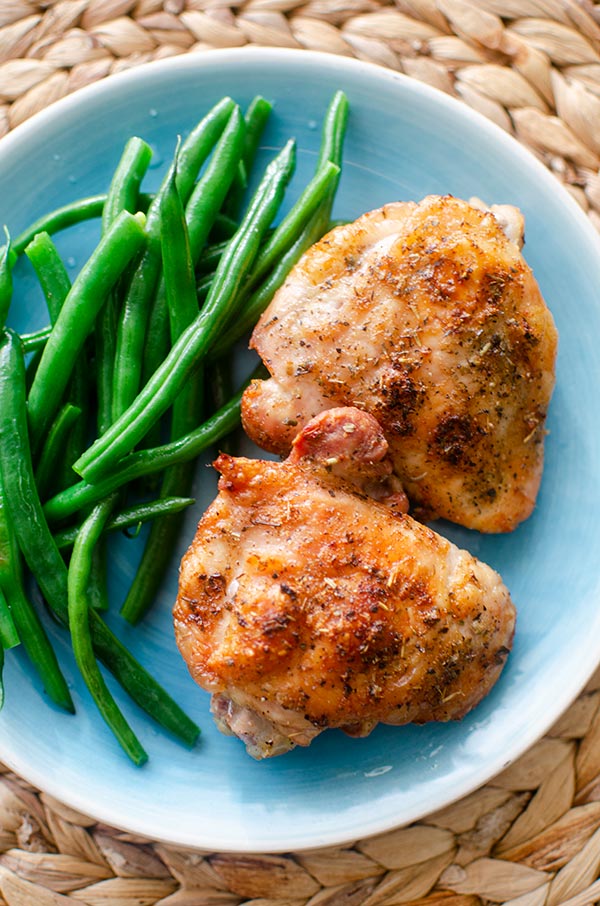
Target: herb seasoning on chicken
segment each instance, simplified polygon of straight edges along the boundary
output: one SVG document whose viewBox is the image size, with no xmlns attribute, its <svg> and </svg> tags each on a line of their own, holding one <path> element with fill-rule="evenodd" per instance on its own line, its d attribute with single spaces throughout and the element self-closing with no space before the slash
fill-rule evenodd
<svg viewBox="0 0 600 906">
<path fill-rule="evenodd" d="M 177 643 L 194 679 L 212 694 L 212 710 L 220 730 L 241 737 L 251 755 L 261 758 L 285 752 L 297 745 L 307 746 L 324 728 L 337 727 L 354 736 L 366 736 L 378 722 L 400 724 L 461 718 L 485 696 L 498 677 L 512 643 L 516 615 L 507 590 L 493 570 L 405 514 L 406 500 L 387 454 L 388 445 L 375 419 L 353 407 L 326 410 L 299 432 L 288 460 L 277 462 L 219 456 L 215 465 L 221 474 L 218 496 L 201 519 L 194 541 L 182 561 L 179 590 L 174 615 Z"/>
<path fill-rule="evenodd" d="M 252 383 L 242 400 L 245 431 L 263 448 L 286 455 L 297 431 L 319 412 L 332 407 L 352 405 L 371 413 L 383 428 L 395 469 L 421 518 L 438 516 L 484 532 L 509 532 L 532 513 L 542 473 L 546 413 L 553 387 L 557 333 L 532 272 L 520 253 L 522 218 L 518 210 L 504 205 L 487 209 L 476 199 L 469 203 L 447 196 L 431 196 L 418 203 L 393 203 L 333 230 L 305 254 L 276 295 L 254 330 L 252 342 L 273 377 Z"/>
</svg>

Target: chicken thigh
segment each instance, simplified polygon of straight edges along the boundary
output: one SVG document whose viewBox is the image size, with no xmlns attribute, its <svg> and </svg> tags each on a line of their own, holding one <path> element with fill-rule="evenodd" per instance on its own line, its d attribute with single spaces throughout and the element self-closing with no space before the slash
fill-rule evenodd
<svg viewBox="0 0 600 906">
<path fill-rule="evenodd" d="M 295 434 L 316 414 L 328 408 L 351 405 L 372 413 L 383 428 L 395 469 L 421 519 L 440 517 L 487 533 L 512 530 L 532 512 L 541 479 L 546 414 L 553 387 L 557 333 L 532 272 L 519 251 L 522 229 L 521 213 L 508 206 L 486 210 L 476 198 L 472 204 L 450 197 L 429 196 L 420 203 L 394 203 L 362 216 L 356 222 L 334 229 L 304 255 L 257 324 L 251 342 L 273 376 L 265 381 L 254 381 L 243 396 L 243 424 L 250 437 L 263 448 L 283 455 L 288 452 Z"/>
<path fill-rule="evenodd" d="M 366 736 L 379 721 L 396 725 L 460 719 L 486 695 L 499 676 L 512 643 L 516 612 L 498 573 L 404 513 L 407 501 L 393 473 L 386 440 L 373 417 L 353 407 L 327 410 L 310 422 L 295 439 L 290 457 L 282 463 L 220 455 L 215 464 L 220 473 L 219 494 L 200 521 L 195 538 L 182 561 L 174 621 L 177 643 L 195 681 L 212 694 L 212 712 L 221 731 L 241 737 L 252 757 L 263 758 L 309 744 L 324 728 L 335 727 L 355 736 Z"/>
</svg>

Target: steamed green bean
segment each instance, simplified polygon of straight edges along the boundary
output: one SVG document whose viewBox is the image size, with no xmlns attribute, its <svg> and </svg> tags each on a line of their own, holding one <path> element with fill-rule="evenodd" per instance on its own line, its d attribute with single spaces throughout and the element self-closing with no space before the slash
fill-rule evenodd
<svg viewBox="0 0 600 906">
<path fill-rule="evenodd" d="M 60 310 L 53 330 L 44 350 L 29 394 L 28 410 L 32 444 L 34 449 L 38 447 L 52 419 L 69 380 L 76 360 L 93 325 L 100 308 L 125 268 L 145 242 L 144 224 L 145 219 L 143 214 L 132 215 L 127 212 L 122 212 L 79 273 Z"/>
</svg>

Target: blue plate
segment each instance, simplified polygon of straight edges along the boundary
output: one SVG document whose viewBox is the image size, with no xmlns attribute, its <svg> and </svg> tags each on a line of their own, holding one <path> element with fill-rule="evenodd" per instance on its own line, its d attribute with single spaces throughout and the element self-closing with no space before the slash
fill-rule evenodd
<svg viewBox="0 0 600 906">
<path fill-rule="evenodd" d="M 127 138 L 138 133 L 157 150 L 147 181 L 149 190 L 158 184 L 179 133 L 185 134 L 214 102 L 227 93 L 244 105 L 258 92 L 275 102 L 261 153 L 265 162 L 290 134 L 299 140 L 298 170 L 289 194 L 292 199 L 311 173 L 320 138 L 319 124 L 333 91 L 344 88 L 352 106 L 336 214 L 349 219 L 386 202 L 442 193 L 519 205 L 526 217 L 526 254 L 561 332 L 557 387 L 551 407 L 546 468 L 535 514 L 512 535 L 488 537 L 445 525 L 439 529 L 501 572 L 520 612 L 515 647 L 500 681 L 489 697 L 461 723 L 401 728 L 380 727 L 366 740 L 352 740 L 337 731 L 324 733 L 312 746 L 266 762 L 252 762 L 238 741 L 218 734 L 208 713 L 208 696 L 194 685 L 175 648 L 170 613 L 178 579 L 176 558 L 150 619 L 133 631 L 116 614 L 109 619 L 123 639 L 203 728 L 202 740 L 192 752 L 178 745 L 115 692 L 151 757 L 142 769 L 133 768 L 105 728 L 78 676 L 63 632 L 51 628 L 77 704 L 77 717 L 68 716 L 49 706 L 20 651 L 9 654 L 6 672 L 7 702 L 0 716 L 0 758 L 34 784 L 92 817 L 153 838 L 212 850 L 285 851 L 347 842 L 417 819 L 480 786 L 539 738 L 577 695 L 600 660 L 600 433 L 599 429 L 600 243 L 587 218 L 543 166 L 499 129 L 454 100 L 419 83 L 377 67 L 326 55 L 255 48 L 184 56 L 111 77 L 52 106 L 0 141 L 0 219 L 15 234 L 40 214 L 71 199 L 104 191 Z M 10 321 L 19 330 L 35 329 L 45 322 L 42 301 L 27 266 L 19 264 L 17 304 Z M 139 544 L 120 538 L 111 549 L 111 590 L 117 610 L 139 554 Z M 97 238 L 96 225 L 64 232 L 57 242 L 74 274 Z M 214 476 L 202 468 L 196 491 L 200 503 L 187 517 L 186 540 L 215 488 Z"/>
</svg>

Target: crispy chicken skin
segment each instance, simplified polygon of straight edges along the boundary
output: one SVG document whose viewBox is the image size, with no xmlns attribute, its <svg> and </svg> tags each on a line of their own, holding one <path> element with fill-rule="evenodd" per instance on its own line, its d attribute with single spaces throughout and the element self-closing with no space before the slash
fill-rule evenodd
<svg viewBox="0 0 600 906">
<path fill-rule="evenodd" d="M 337 727 L 354 736 L 367 735 L 378 722 L 396 724 L 461 718 L 487 694 L 499 675 L 513 640 L 515 610 L 500 577 L 490 568 L 402 512 L 407 502 L 394 476 L 382 430 L 371 416 L 352 407 L 325 411 L 306 426 L 294 442 L 291 456 L 281 463 L 220 455 L 215 464 L 221 474 L 218 496 L 201 519 L 193 542 L 182 561 L 174 621 L 177 643 L 194 679 L 212 694 L 212 714 L 221 730 L 240 737 L 253 757 L 268 757 L 308 743 L 325 728 Z"/>
<path fill-rule="evenodd" d="M 450 197 L 429 196 L 419 203 L 395 203 L 366 214 L 353 223 L 334 229 L 304 255 L 259 321 L 251 341 L 273 376 L 266 381 L 254 381 L 244 394 L 242 411 L 245 430 L 261 447 L 285 456 L 297 431 L 324 408 L 351 405 L 372 413 L 384 429 L 395 471 L 421 518 L 442 517 L 482 532 L 505 532 L 514 529 L 533 509 L 541 477 L 546 413 L 553 387 L 557 333 L 532 272 L 519 252 L 523 220 L 516 209 L 499 207 L 486 211 L 477 199 L 472 204 Z"/>
</svg>

